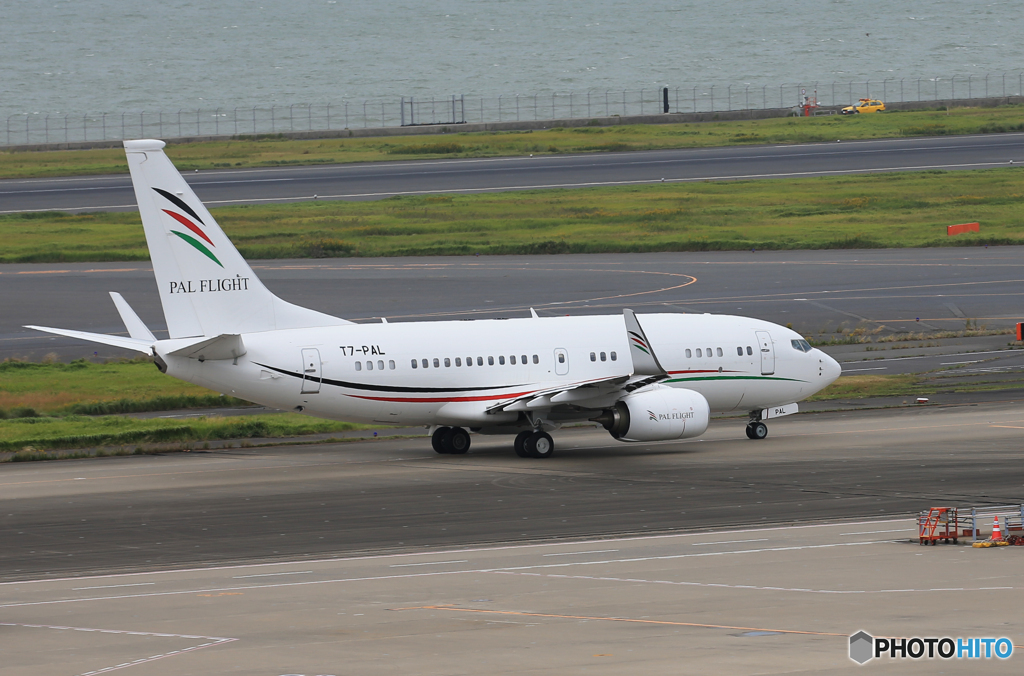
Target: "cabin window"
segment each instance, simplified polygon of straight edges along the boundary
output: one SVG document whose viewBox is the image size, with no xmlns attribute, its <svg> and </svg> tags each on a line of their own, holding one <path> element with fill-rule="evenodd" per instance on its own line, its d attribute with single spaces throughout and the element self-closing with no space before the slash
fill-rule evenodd
<svg viewBox="0 0 1024 676">
<path fill-rule="evenodd" d="M 746 346 L 746 353 L 748 356 L 753 354 L 751 346 Z"/>
<path fill-rule="evenodd" d="M 367 370 L 372 370 L 374 369 L 374 365 L 373 361 L 368 361 L 367 360 L 366 365 Z"/>
<path fill-rule="evenodd" d="M 434 369 L 435 368 L 439 368 L 440 367 L 440 363 L 438 358 L 433 358 L 432 360 Z"/>
<path fill-rule="evenodd" d="M 488 365 L 494 366 L 494 357 L 492 356 L 488 356 Z"/>
<path fill-rule="evenodd" d="M 358 361 L 356 361 L 355 364 L 355 370 L 357 371 L 361 371 L 362 369 L 362 363 Z"/>
<path fill-rule="evenodd" d="M 411 365 L 413 369 L 419 368 L 418 367 L 418 363 L 416 359 L 412 359 L 411 361 Z"/>
<path fill-rule="evenodd" d="M 461 367 L 462 365 L 462 361 L 460 357 L 456 357 L 455 360 L 455 366 L 457 367 Z"/>
<path fill-rule="evenodd" d="M 506 361 L 504 356 L 500 356 L 498 357 L 499 365 L 505 365 L 505 361 Z"/>
<path fill-rule="evenodd" d="M 686 358 L 690 358 L 692 357 L 692 353 L 691 349 L 687 349 L 686 348 L 685 353 Z"/>
<path fill-rule="evenodd" d="M 709 358 L 713 356 L 712 347 L 711 349 L 710 347 L 706 349 L 706 356 Z"/>
<path fill-rule="evenodd" d="M 481 357 L 477 357 L 476 360 L 476 362 L 478 366 L 482 366 L 483 364 L 483 358 Z"/>
<path fill-rule="evenodd" d="M 701 348 L 697 348 L 696 351 L 696 356 L 697 358 L 701 358 L 702 356 L 702 350 Z"/>
<path fill-rule="evenodd" d="M 592 362 L 596 362 L 596 353 L 592 352 L 590 354 L 590 359 Z"/>
<path fill-rule="evenodd" d="M 724 356 L 723 349 L 719 347 L 720 348 L 716 348 L 718 357 L 722 357 Z"/>
<path fill-rule="evenodd" d="M 517 363 L 516 360 L 517 359 L 515 355 L 512 355 L 508 358 L 510 359 L 510 363 L 511 365 L 515 365 Z"/>
<path fill-rule="evenodd" d="M 378 370 L 384 370 L 384 361 L 382 360 L 378 360 L 377 365 Z"/>
<path fill-rule="evenodd" d="M 445 358 L 444 361 L 444 366 L 447 368 L 451 366 L 451 362 L 450 358 Z"/>
<path fill-rule="evenodd" d="M 528 363 L 527 355 L 522 355 L 521 358 L 521 362 L 524 366 L 525 365 Z"/>
<path fill-rule="evenodd" d="M 423 368 L 427 368 L 429 367 L 429 363 L 427 358 L 426 360 L 425 358 L 421 360 L 421 364 Z"/>
<path fill-rule="evenodd" d="M 616 361 L 617 359 L 617 354 L 615 351 L 611 351 L 610 354 L 611 361 Z"/>
<path fill-rule="evenodd" d="M 473 364 L 473 359 L 474 358 L 470 357 L 466 359 L 466 366 L 472 366 Z"/>
<path fill-rule="evenodd" d="M 737 347 L 737 354 L 738 356 L 742 356 L 743 355 L 743 351 L 742 347 Z"/>
<path fill-rule="evenodd" d="M 394 360 L 389 360 L 388 365 L 390 370 L 395 370 L 396 368 L 396 364 Z"/>
<path fill-rule="evenodd" d="M 539 356 L 536 354 L 534 354 L 532 358 L 533 364 L 539 364 Z"/>
</svg>

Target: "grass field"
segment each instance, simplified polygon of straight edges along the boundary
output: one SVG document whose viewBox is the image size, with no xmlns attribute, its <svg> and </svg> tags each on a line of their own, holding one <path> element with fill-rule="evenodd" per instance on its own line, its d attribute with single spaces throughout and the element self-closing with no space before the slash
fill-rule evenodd
<svg viewBox="0 0 1024 676">
<path fill-rule="evenodd" d="M 361 429 L 366 427 L 353 424 L 312 418 L 293 413 L 223 418 L 215 416 L 186 419 L 139 419 L 120 416 L 77 416 L 21 418 L 0 421 L 0 451 L 24 451 L 85 448 L 100 446 L 133 445 L 164 442 L 192 443 L 212 440 L 289 437 Z"/>
<path fill-rule="evenodd" d="M 223 207 L 213 213 L 244 256 L 251 259 L 307 257 L 572 253 L 815 248 L 862 248 L 1021 243 L 1024 239 L 1024 169 L 1008 168 L 959 172 L 936 171 L 781 180 L 675 183 L 628 187 L 533 191 L 447 196 L 406 196 L 363 202 L 326 201 L 297 204 Z M 136 213 L 67 214 L 48 212 L 0 216 L 0 235 L 5 243 L 0 262 L 39 262 L 148 260 L 142 228 Z M 981 233 L 946 237 L 945 225 L 981 221 Z"/>
<path fill-rule="evenodd" d="M 531 131 L 463 133 L 424 136 L 356 138 L 300 141 L 281 138 L 242 139 L 168 146 L 167 153 L 180 170 L 346 163 L 438 157 L 475 157 L 562 153 L 602 152 L 777 143 L 805 143 L 826 141 L 1024 131 L 1023 106 L 1006 106 L 995 108 L 962 108 L 932 111 L 888 112 L 883 114 L 690 123 L 686 124 L 599 126 Z M 0 178 L 16 178 L 128 173 L 123 149 L 32 152 L 0 152 Z"/>
<path fill-rule="evenodd" d="M 33 414 L 44 416 L 131 412 L 231 405 L 241 403 L 236 399 L 223 397 L 217 393 L 160 373 L 150 359 L 139 359 L 101 364 L 78 360 L 68 364 L 56 362 L 40 363 L 10 361 L 0 362 L 0 418 L 20 417 Z"/>
</svg>

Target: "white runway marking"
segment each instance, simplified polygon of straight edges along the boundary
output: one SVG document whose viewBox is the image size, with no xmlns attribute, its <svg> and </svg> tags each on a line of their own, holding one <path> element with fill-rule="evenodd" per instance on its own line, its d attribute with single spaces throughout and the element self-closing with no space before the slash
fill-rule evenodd
<svg viewBox="0 0 1024 676">
<path fill-rule="evenodd" d="M 840 536 L 854 535 L 871 534 L 885 533 L 900 532 L 910 532 L 916 530 L 908 528 L 908 529 L 879 530 L 873 531 L 850 532 L 848 533 L 840 533 Z"/>
<path fill-rule="evenodd" d="M 712 545 L 725 544 L 745 543 L 756 542 L 761 542 L 768 541 L 767 537 L 762 539 L 746 540 L 741 540 L 723 541 L 713 542 L 691 543 L 692 546 Z"/>
<path fill-rule="evenodd" d="M 469 560 L 454 560 L 452 561 L 428 562 L 417 563 L 403 564 L 393 564 L 389 567 L 408 567 L 417 566 L 440 565 L 450 564 L 465 563 Z"/>
<path fill-rule="evenodd" d="M 145 583 L 137 583 L 116 585 L 94 586 L 89 587 L 73 588 L 72 590 L 76 591 L 80 590 L 99 589 L 143 586 L 154 585 L 157 583 L 150 582 Z"/>
<path fill-rule="evenodd" d="M 601 553 L 610 553 L 620 551 L 616 549 L 611 549 L 609 550 L 595 550 L 578 552 L 574 552 L 554 553 L 544 554 L 545 557 L 566 556 L 581 555 Z"/>
<path fill-rule="evenodd" d="M 293 572 L 285 572 L 273 573 L 259 574 L 238 576 L 234 576 L 233 579 L 255 578 L 259 577 L 278 576 L 288 575 L 303 574 L 309 574 L 314 572 L 312 571 L 295 571 Z"/>
<path fill-rule="evenodd" d="M 239 640 L 232 638 L 160 633 L 62 626 L 31 624 L 21 624 L 0 622 L 0 626 L 33 628 L 114 634 L 163 638 L 179 638 L 204 640 L 208 642 L 197 645 L 124 663 L 83 673 L 79 676 L 94 676 L 127 667 L 154 661 L 176 655 L 199 650 L 205 648 Z"/>
</svg>

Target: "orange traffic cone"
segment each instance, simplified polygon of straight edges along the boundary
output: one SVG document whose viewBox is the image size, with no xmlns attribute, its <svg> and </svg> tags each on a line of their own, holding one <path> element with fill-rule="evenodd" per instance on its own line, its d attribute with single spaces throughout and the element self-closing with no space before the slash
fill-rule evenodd
<svg viewBox="0 0 1024 676">
<path fill-rule="evenodd" d="M 1004 540 L 1000 527 L 999 522 L 998 515 L 994 516 L 994 521 L 992 535 L 990 540 L 994 542 L 1000 542 Z"/>
</svg>

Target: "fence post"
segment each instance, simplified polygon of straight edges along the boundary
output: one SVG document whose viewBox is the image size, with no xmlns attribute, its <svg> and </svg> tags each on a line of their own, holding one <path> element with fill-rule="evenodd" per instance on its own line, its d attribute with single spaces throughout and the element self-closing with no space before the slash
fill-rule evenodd
<svg viewBox="0 0 1024 676">
<path fill-rule="evenodd" d="M 903 87 L 904 83 L 904 78 L 901 78 L 900 85 L 900 99 L 901 103 L 904 102 L 904 91 Z"/>
<path fill-rule="evenodd" d="M 852 81 L 850 81 L 849 86 L 850 105 L 853 105 L 855 102 L 853 98 L 852 89 Z"/>
<path fill-rule="evenodd" d="M 275 134 L 276 128 L 275 111 L 275 107 L 276 106 L 272 105 L 271 110 L 271 132 Z M 364 116 L 365 114 L 365 103 L 364 105 Z"/>
<path fill-rule="evenodd" d="M 643 115 L 644 113 L 644 94 L 645 90 L 643 87 L 640 91 L 640 114 Z"/>
<path fill-rule="evenodd" d="M 502 99 L 503 95 L 498 95 L 498 106 L 497 121 L 500 122 L 502 121 Z"/>
<path fill-rule="evenodd" d="M 731 84 L 727 86 L 727 96 L 728 100 L 727 107 L 727 111 L 731 111 Z"/>
<path fill-rule="evenodd" d="M 256 127 L 256 106 L 254 106 L 252 110 L 253 131 L 253 135 L 256 136 L 257 132 Z"/>
<path fill-rule="evenodd" d="M 125 138 L 125 123 L 124 119 L 126 114 L 126 112 L 122 112 L 121 117 L 121 139 L 124 140 Z"/>
<path fill-rule="evenodd" d="M 766 89 L 767 85 L 763 85 L 763 109 L 765 110 L 767 109 L 766 100 Z"/>
<path fill-rule="evenodd" d="M 385 125 L 385 104 L 382 100 L 381 107 L 382 105 L 382 116 L 381 120 L 382 120 L 381 126 L 382 128 L 387 125 Z"/>
<path fill-rule="evenodd" d="M 158 112 L 158 122 L 159 138 L 163 139 L 162 124 L 162 110 Z"/>
<path fill-rule="evenodd" d="M 7 135 L 7 145 L 10 145 L 10 120 L 13 115 L 13 114 L 8 116 L 7 121 L 7 127 L 6 131 Z"/>
<path fill-rule="evenodd" d="M 178 135 L 179 139 L 182 135 L 181 116 L 182 109 L 179 109 L 178 113 L 177 113 Z"/>
<path fill-rule="evenodd" d="M 680 112 L 679 103 L 679 87 L 676 87 L 674 92 L 675 96 L 675 107 L 677 112 Z"/>
<path fill-rule="evenodd" d="M 197 129 L 197 136 L 201 136 L 200 115 L 201 109 L 197 109 L 196 113 Z"/>
<path fill-rule="evenodd" d="M 988 98 L 988 81 L 989 75 L 990 74 L 986 73 L 984 81 L 985 83 L 985 98 Z"/>
<path fill-rule="evenodd" d="M 714 112 L 715 110 L 714 99 L 714 86 L 713 84 L 710 88 L 710 112 Z"/>
<path fill-rule="evenodd" d="M 539 119 L 537 100 L 537 93 L 536 95 L 535 93 L 534 98 L 534 99 L 535 120 Z"/>
<path fill-rule="evenodd" d="M 146 135 L 144 129 L 144 109 L 140 113 L 140 134 L 139 138 L 145 138 Z"/>
<path fill-rule="evenodd" d="M 955 74 L 951 79 L 951 96 L 950 103 L 955 100 Z M 947 112 L 948 110 L 948 105 L 947 107 Z"/>
<path fill-rule="evenodd" d="M 87 115 L 83 115 L 83 140 L 87 141 Z M 27 126 L 27 122 L 26 120 L 26 124 Z"/>
<path fill-rule="evenodd" d="M 294 132 L 294 119 L 293 108 L 295 104 L 291 104 L 289 107 L 289 113 L 290 131 Z"/>
<path fill-rule="evenodd" d="M 968 99 L 972 98 L 972 75 L 968 75 Z"/>
<path fill-rule="evenodd" d="M 555 105 L 556 93 L 552 92 L 552 113 L 551 120 L 555 119 Z"/>
<path fill-rule="evenodd" d="M 587 116 L 588 118 L 592 117 L 591 110 L 591 92 L 588 88 L 587 93 Z"/>
<path fill-rule="evenodd" d="M 68 117 L 67 113 L 64 117 L 65 137 L 65 143 L 68 143 Z M 105 140 L 105 112 L 103 115 L 103 140 Z"/>
<path fill-rule="evenodd" d="M 516 112 L 516 120 L 519 121 L 520 117 L 519 94 L 515 94 Z"/>
<path fill-rule="evenodd" d="M 694 86 L 692 91 L 693 103 L 693 112 L 695 113 L 697 112 L 696 93 L 697 86 Z"/>
<path fill-rule="evenodd" d="M 345 114 L 345 128 L 348 129 L 349 127 L 348 104 L 347 101 L 343 101 L 344 108 Z"/>
<path fill-rule="evenodd" d="M 573 119 L 573 92 L 574 91 L 570 90 L 569 95 L 569 119 Z"/>
<path fill-rule="evenodd" d="M 219 137 L 219 122 L 220 112 L 221 108 L 219 106 L 215 111 L 215 135 Z"/>
<path fill-rule="evenodd" d="M 368 127 L 367 107 L 368 101 L 364 99 L 363 109 L 364 115 L 364 128 Z"/>
<path fill-rule="evenodd" d="M 49 115 L 44 116 L 44 143 L 48 144 L 48 121 Z"/>
<path fill-rule="evenodd" d="M 610 117 L 609 98 L 609 92 L 611 91 L 606 89 L 605 101 L 606 105 L 606 110 L 605 117 Z"/>
<path fill-rule="evenodd" d="M 329 101 L 327 104 L 327 128 L 328 132 L 331 128 L 330 119 L 330 109 L 331 105 Z M 403 111 L 404 113 L 404 108 Z"/>
<path fill-rule="evenodd" d="M 236 106 L 233 110 L 233 136 L 237 136 L 238 132 L 238 128 L 237 124 L 238 124 L 237 112 L 238 108 Z"/>
<path fill-rule="evenodd" d="M 749 85 L 746 85 L 745 90 L 745 109 L 749 111 L 750 110 L 749 101 Z"/>
</svg>

